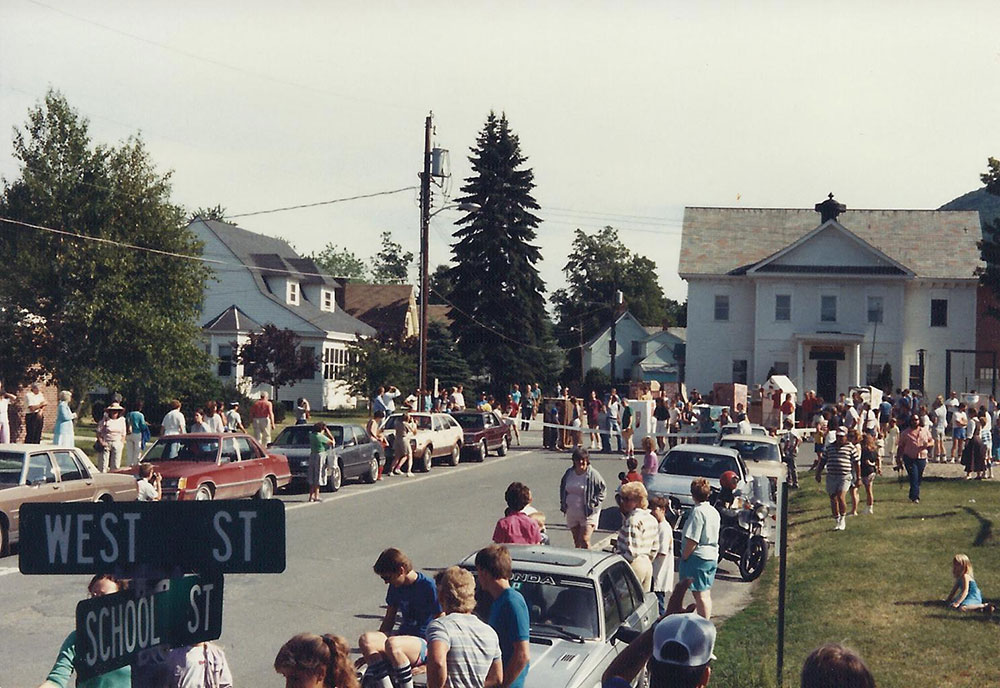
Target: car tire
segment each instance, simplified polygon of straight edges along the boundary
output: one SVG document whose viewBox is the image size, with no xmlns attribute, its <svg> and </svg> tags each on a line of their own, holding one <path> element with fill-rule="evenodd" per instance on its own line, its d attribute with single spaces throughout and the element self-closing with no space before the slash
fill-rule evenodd
<svg viewBox="0 0 1000 688">
<path fill-rule="evenodd" d="M 497 455 L 502 457 L 507 455 L 509 447 L 509 439 L 506 435 L 502 439 L 501 443 L 497 450 Z"/>
<path fill-rule="evenodd" d="M 478 452 L 478 461 L 483 462 L 488 455 L 488 447 L 485 438 L 480 441 Z"/>
<path fill-rule="evenodd" d="M 206 485 L 201 485 L 197 490 L 194 499 L 196 501 L 209 501 L 213 499 L 214 495 L 210 487 Z"/>
<path fill-rule="evenodd" d="M 453 447 L 449 456 L 448 464 L 451 466 L 457 466 L 460 461 L 461 449 L 461 445 L 457 442 Z"/>
<path fill-rule="evenodd" d="M 422 461 L 421 470 L 426 473 L 426 472 L 430 472 L 433 462 L 433 448 L 429 445 L 425 447 L 425 448 L 422 454 Z"/>
<path fill-rule="evenodd" d="M 379 465 L 379 458 L 377 454 L 370 459 L 368 470 L 363 476 L 363 482 L 370 484 L 375 483 L 378 477 Z"/>
<path fill-rule="evenodd" d="M 270 477 L 265 477 L 262 481 L 259 489 L 255 495 L 255 498 L 261 500 L 273 499 L 275 490 L 274 485 Z"/>
<path fill-rule="evenodd" d="M 330 463 L 326 484 L 322 491 L 331 493 L 335 493 L 341 488 L 343 479 L 343 471 L 342 466 L 339 460 L 336 460 Z"/>
<path fill-rule="evenodd" d="M 9 544 L 8 527 L 4 522 L 0 521 L 0 557 L 6 557 L 9 553 Z"/>
<path fill-rule="evenodd" d="M 759 577 L 764 570 L 768 555 L 768 546 L 764 537 L 759 535 L 751 537 L 744 552 L 739 561 L 739 568 L 742 579 L 747 582 L 752 581 Z"/>
</svg>

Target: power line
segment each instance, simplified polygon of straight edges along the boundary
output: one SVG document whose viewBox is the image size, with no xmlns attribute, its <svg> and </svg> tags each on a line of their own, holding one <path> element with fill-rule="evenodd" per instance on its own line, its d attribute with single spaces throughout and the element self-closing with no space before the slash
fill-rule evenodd
<svg viewBox="0 0 1000 688">
<path fill-rule="evenodd" d="M 311 203 L 297 205 L 257 211 L 235 214 L 227 214 L 226 217 L 231 218 L 235 218 L 252 216 L 321 206 L 339 203 L 354 200 L 365 199 L 374 197 L 390 195 L 419 188 L 415 186 L 409 186 L 388 191 L 377 192 Z"/>
</svg>

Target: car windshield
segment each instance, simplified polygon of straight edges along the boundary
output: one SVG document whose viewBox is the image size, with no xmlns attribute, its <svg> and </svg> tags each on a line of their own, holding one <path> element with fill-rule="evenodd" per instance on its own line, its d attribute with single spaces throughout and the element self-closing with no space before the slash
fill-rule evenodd
<svg viewBox="0 0 1000 688">
<path fill-rule="evenodd" d="M 309 436 L 314 426 L 303 424 L 286 427 L 277 437 L 272 444 L 272 446 L 291 448 L 310 448 L 310 442 Z M 327 427 L 333 436 L 337 446 L 341 446 L 343 439 L 343 428 L 339 426 L 328 425 Z"/>
<path fill-rule="evenodd" d="M 777 445 L 769 443 L 739 440 L 723 440 L 720 446 L 735 449 L 745 461 L 780 461 L 780 456 Z"/>
<path fill-rule="evenodd" d="M 591 580 L 515 571 L 510 578 L 511 587 L 521 593 L 528 607 L 531 632 L 538 635 L 557 635 L 559 629 L 584 638 L 594 638 L 600 636 L 596 592 Z"/>
<path fill-rule="evenodd" d="M 484 416 L 477 413 L 459 413 L 452 416 L 459 424 L 462 428 L 469 429 L 482 429 L 484 426 Z"/>
<path fill-rule="evenodd" d="M 24 457 L 23 453 L 7 452 L 0 452 L 0 485 L 12 486 L 20 483 Z"/>
<path fill-rule="evenodd" d="M 418 429 L 423 430 L 427 430 L 431 429 L 431 418 L 428 416 L 422 416 L 410 415 L 411 422 L 416 423 Z M 394 430 L 401 421 L 402 415 L 393 415 L 388 418 L 384 426 L 384 430 Z"/>
<path fill-rule="evenodd" d="M 673 449 L 666 455 L 659 466 L 658 473 L 696 477 L 719 478 L 723 472 L 732 470 L 739 475 L 739 468 L 737 462 L 733 457 L 712 453 Z"/>
<path fill-rule="evenodd" d="M 177 461 L 216 462 L 219 448 L 219 440 L 214 438 L 174 437 L 169 439 L 157 441 L 142 459 L 143 463 Z"/>
</svg>

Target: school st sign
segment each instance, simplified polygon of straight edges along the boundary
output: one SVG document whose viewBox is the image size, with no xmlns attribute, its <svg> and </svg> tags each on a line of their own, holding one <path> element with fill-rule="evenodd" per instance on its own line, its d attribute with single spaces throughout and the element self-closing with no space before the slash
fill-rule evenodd
<svg viewBox="0 0 1000 688">
<path fill-rule="evenodd" d="M 179 647 L 221 637 L 224 573 L 282 573 L 285 568 L 285 505 L 277 500 L 252 501 L 234 500 L 213 502 L 55 503 L 27 503 L 20 511 L 20 571 L 25 574 L 72 574 L 111 573 L 134 580 L 132 589 L 80 602 L 77 607 L 76 667 L 81 680 L 130 664 L 142 663 L 145 650 Z"/>
<path fill-rule="evenodd" d="M 113 572 L 123 576 L 134 575 L 142 570 L 226 573 L 282 573 L 285 568 L 285 523 L 284 504 L 278 500 L 197 502 L 72 503 L 27 503 L 21 509 L 20 571 L 25 574 L 79 574 Z"/>
</svg>

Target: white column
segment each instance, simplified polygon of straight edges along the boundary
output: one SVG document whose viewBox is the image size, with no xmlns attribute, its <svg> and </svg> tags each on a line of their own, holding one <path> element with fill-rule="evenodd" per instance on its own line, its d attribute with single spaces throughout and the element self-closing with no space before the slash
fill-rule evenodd
<svg viewBox="0 0 1000 688">
<path fill-rule="evenodd" d="M 861 344 L 859 342 L 854 344 L 854 362 L 855 364 L 853 374 L 854 386 L 860 386 L 861 348 Z"/>
<path fill-rule="evenodd" d="M 798 340 L 797 343 L 796 362 L 795 383 L 798 390 L 800 401 L 804 396 L 804 346 L 802 340 Z"/>
</svg>

